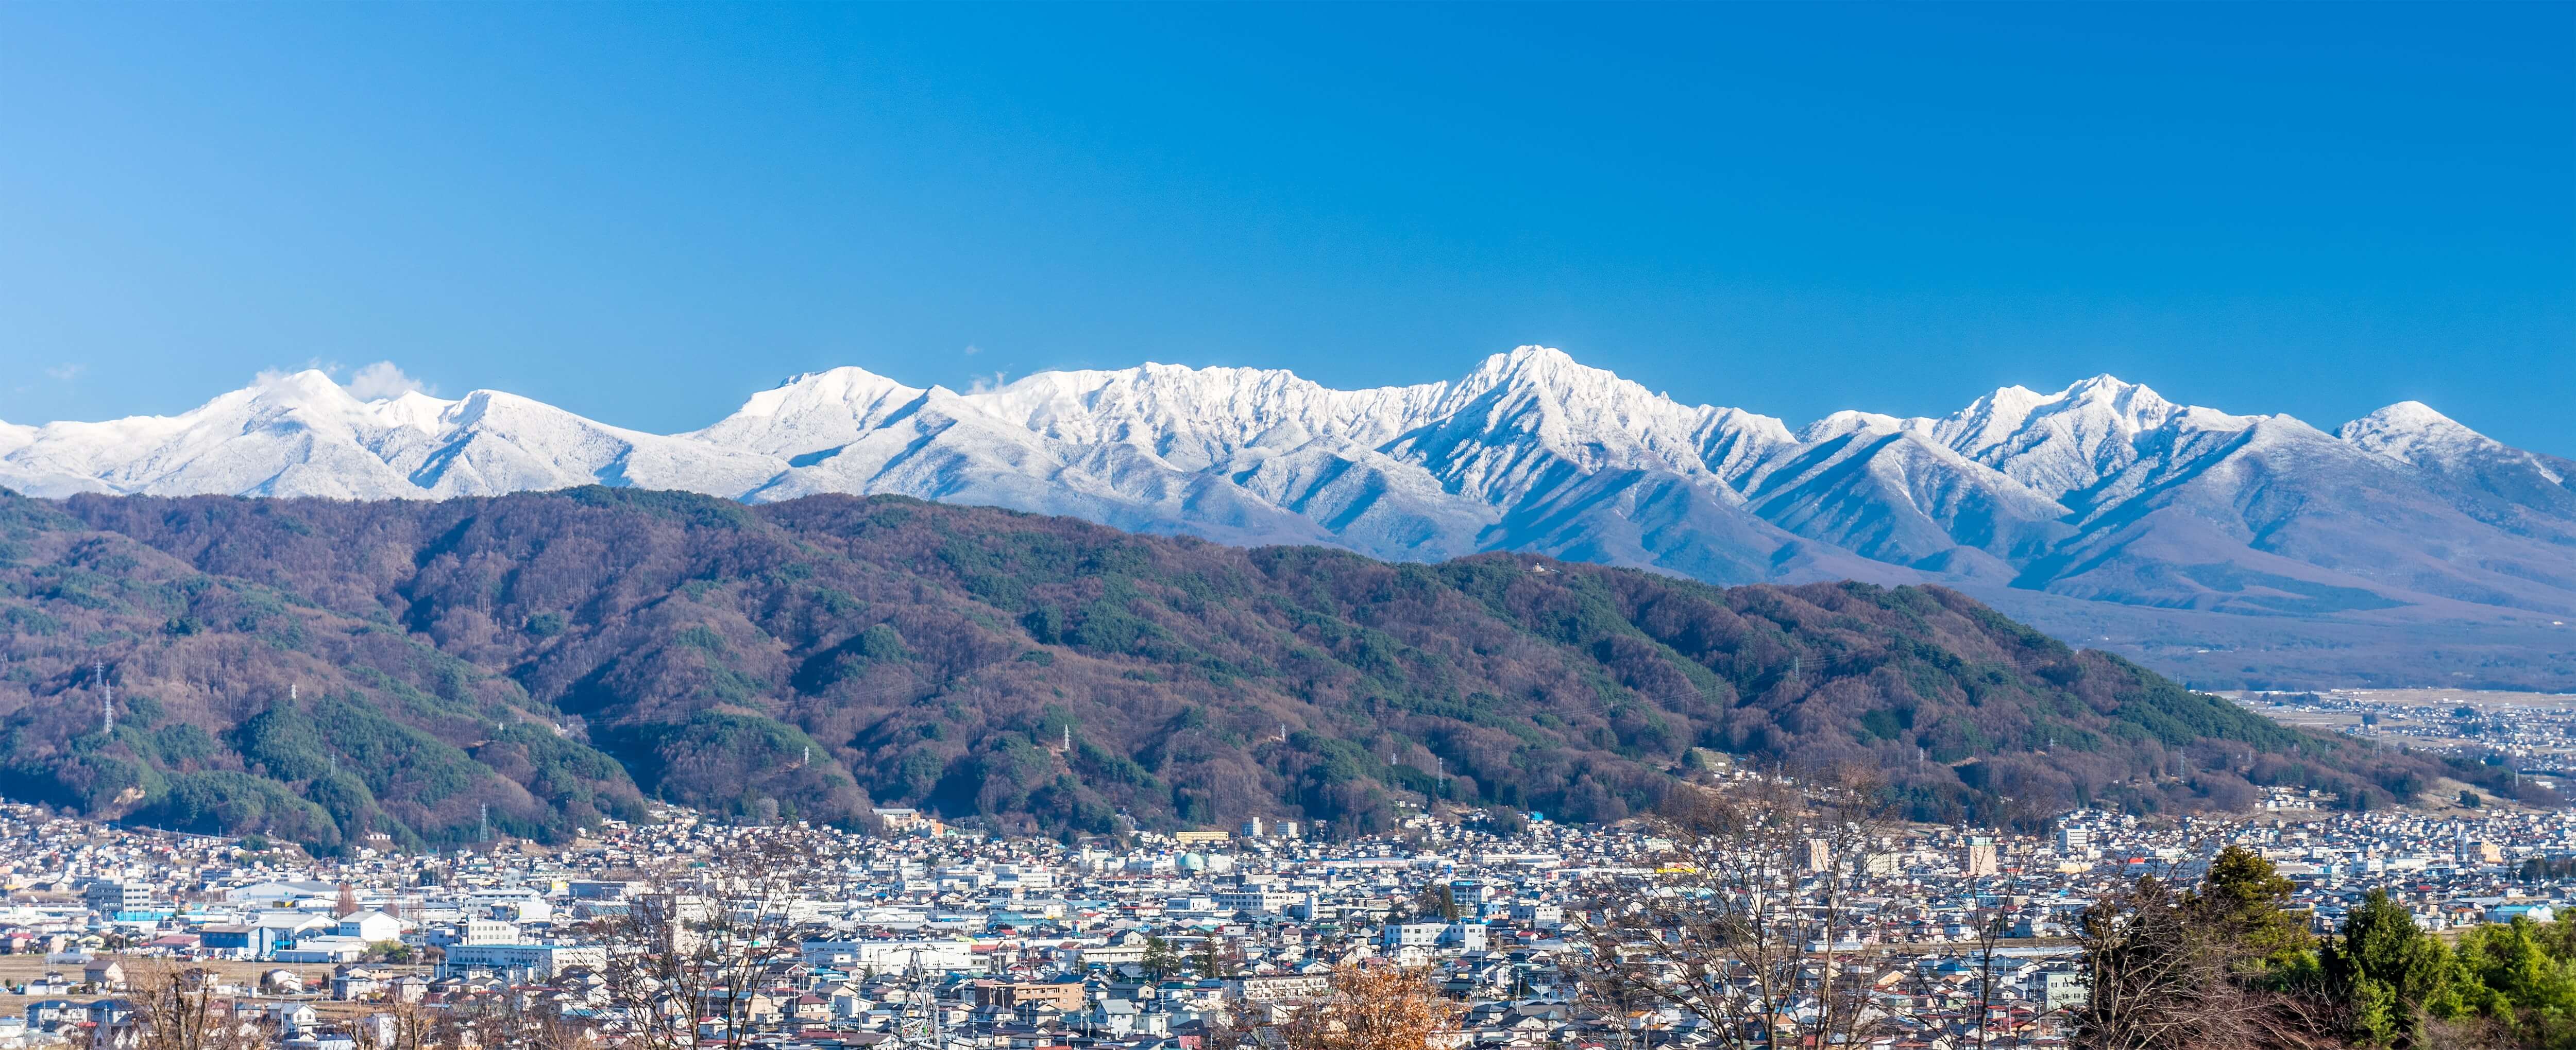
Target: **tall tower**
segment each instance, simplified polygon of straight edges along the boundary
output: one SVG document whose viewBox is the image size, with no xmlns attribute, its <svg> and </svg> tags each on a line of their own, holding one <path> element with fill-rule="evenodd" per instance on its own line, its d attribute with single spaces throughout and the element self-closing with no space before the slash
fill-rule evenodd
<svg viewBox="0 0 2576 1050">
<path fill-rule="evenodd" d="M 102 731 L 112 736 L 114 728 L 113 699 L 113 688 L 104 677 L 104 666 L 102 661 L 94 663 L 93 668 L 94 683 L 101 689 L 102 705 Z"/>
</svg>

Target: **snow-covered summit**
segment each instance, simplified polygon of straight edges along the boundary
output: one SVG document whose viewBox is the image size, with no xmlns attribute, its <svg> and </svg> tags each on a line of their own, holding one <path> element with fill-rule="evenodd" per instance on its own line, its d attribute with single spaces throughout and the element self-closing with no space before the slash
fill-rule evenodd
<svg viewBox="0 0 2576 1050">
<path fill-rule="evenodd" d="M 711 444 L 774 456 L 799 456 L 844 445 L 877 428 L 927 393 L 857 367 L 846 366 L 791 377 L 773 388 L 752 395 L 738 411 L 707 428 L 683 436 Z"/>
<path fill-rule="evenodd" d="M 436 433 L 443 419 L 459 403 L 433 397 L 418 391 L 409 391 L 390 398 L 381 399 L 368 403 L 377 419 L 390 426 L 404 427 L 424 433 Z"/>
<path fill-rule="evenodd" d="M 2151 446 L 2187 443 L 2194 435 L 2240 432 L 2253 423 L 2250 418 L 2171 402 L 2150 388 L 2103 373 L 2077 382 L 2055 393 L 2043 394 L 2017 385 L 2001 388 L 1947 417 L 1915 424 L 1936 442 L 2055 498 L 2087 489 L 2136 465 Z"/>
<path fill-rule="evenodd" d="M 2340 438 L 2368 451 L 2418 465 L 2431 465 L 2456 461 L 2461 455 L 2498 448 L 2502 445 L 2420 402 L 2408 400 L 2396 402 L 2343 425 L 2336 432 Z"/>
</svg>

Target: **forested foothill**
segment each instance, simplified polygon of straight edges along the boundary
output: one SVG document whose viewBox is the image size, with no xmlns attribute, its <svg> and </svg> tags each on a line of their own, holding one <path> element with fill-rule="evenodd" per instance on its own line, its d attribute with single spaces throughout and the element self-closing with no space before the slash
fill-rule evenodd
<svg viewBox="0 0 2576 1050">
<path fill-rule="evenodd" d="M 2288 729 L 2104 653 L 2074 650 L 1950 590 L 1848 583 L 1722 588 L 1654 574 L 1506 554 L 1398 565 L 1322 548 L 1235 548 L 1048 517 L 890 497 L 819 496 L 759 506 L 667 492 L 589 488 L 445 502 L 111 497 L 0 500 L 0 793 L 101 817 L 204 832 L 265 832 L 331 851 L 380 833 L 406 849 L 451 845 L 493 831 L 553 840 L 657 798 L 749 817 L 863 823 L 874 806 L 910 806 L 1012 832 L 1071 834 L 1299 815 L 1338 835 L 1388 828 L 1406 803 L 1504 807 L 1586 822 L 1628 817 L 1725 756 L 1772 770 L 1869 769 L 1899 811 L 1913 819 L 2032 826 L 2073 805 L 2147 812 L 2244 808 L 2265 784 L 2318 787 L 2354 806 L 2387 806 L 2468 770 Z M 103 731 L 102 685 L 115 688 L 114 732 Z"/>
</svg>

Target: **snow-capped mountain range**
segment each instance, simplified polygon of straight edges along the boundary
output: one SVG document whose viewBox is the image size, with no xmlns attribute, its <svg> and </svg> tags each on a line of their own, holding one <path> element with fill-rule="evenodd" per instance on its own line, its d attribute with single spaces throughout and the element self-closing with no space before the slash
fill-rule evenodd
<svg viewBox="0 0 2576 1050">
<path fill-rule="evenodd" d="M 1937 582 L 2132 606 L 2280 616 L 2406 615 L 2522 623 L 2576 619 L 2576 463 L 2506 447 L 2415 402 L 2398 403 L 2329 432 L 2285 415 L 2241 415 L 2177 404 L 2106 374 L 2048 393 L 2008 386 L 1940 419 L 1841 412 L 1799 428 L 1743 410 L 1681 404 L 1551 348 L 1525 347 L 1489 357 L 1457 381 L 1356 391 L 1331 390 L 1281 370 L 1165 366 L 1039 373 L 985 393 L 916 388 L 852 367 L 794 377 L 704 430 L 667 436 L 622 429 L 501 391 L 361 401 L 318 370 L 267 379 L 175 416 L 0 426 L 0 483 L 28 494 L 206 494 L 433 499 L 596 484 L 688 490 L 761 503 L 817 493 L 888 493 L 1078 516 L 1133 530 L 1190 533 L 1229 543 L 1329 543 L 1383 558 L 1428 560 L 1499 548 L 1651 568 L 1722 582 L 1832 578 Z"/>
</svg>

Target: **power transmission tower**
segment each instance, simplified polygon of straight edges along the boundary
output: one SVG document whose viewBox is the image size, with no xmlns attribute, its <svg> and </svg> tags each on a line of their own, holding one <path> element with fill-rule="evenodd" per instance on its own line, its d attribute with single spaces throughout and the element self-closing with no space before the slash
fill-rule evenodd
<svg viewBox="0 0 2576 1050">
<path fill-rule="evenodd" d="M 937 978 L 933 975 L 922 950 L 916 948 L 910 952 L 910 961 L 914 976 L 913 986 L 898 1024 L 898 1036 L 904 1045 L 922 1050 L 939 1050 L 945 1045 L 942 1021 L 936 999 Z"/>
</svg>

